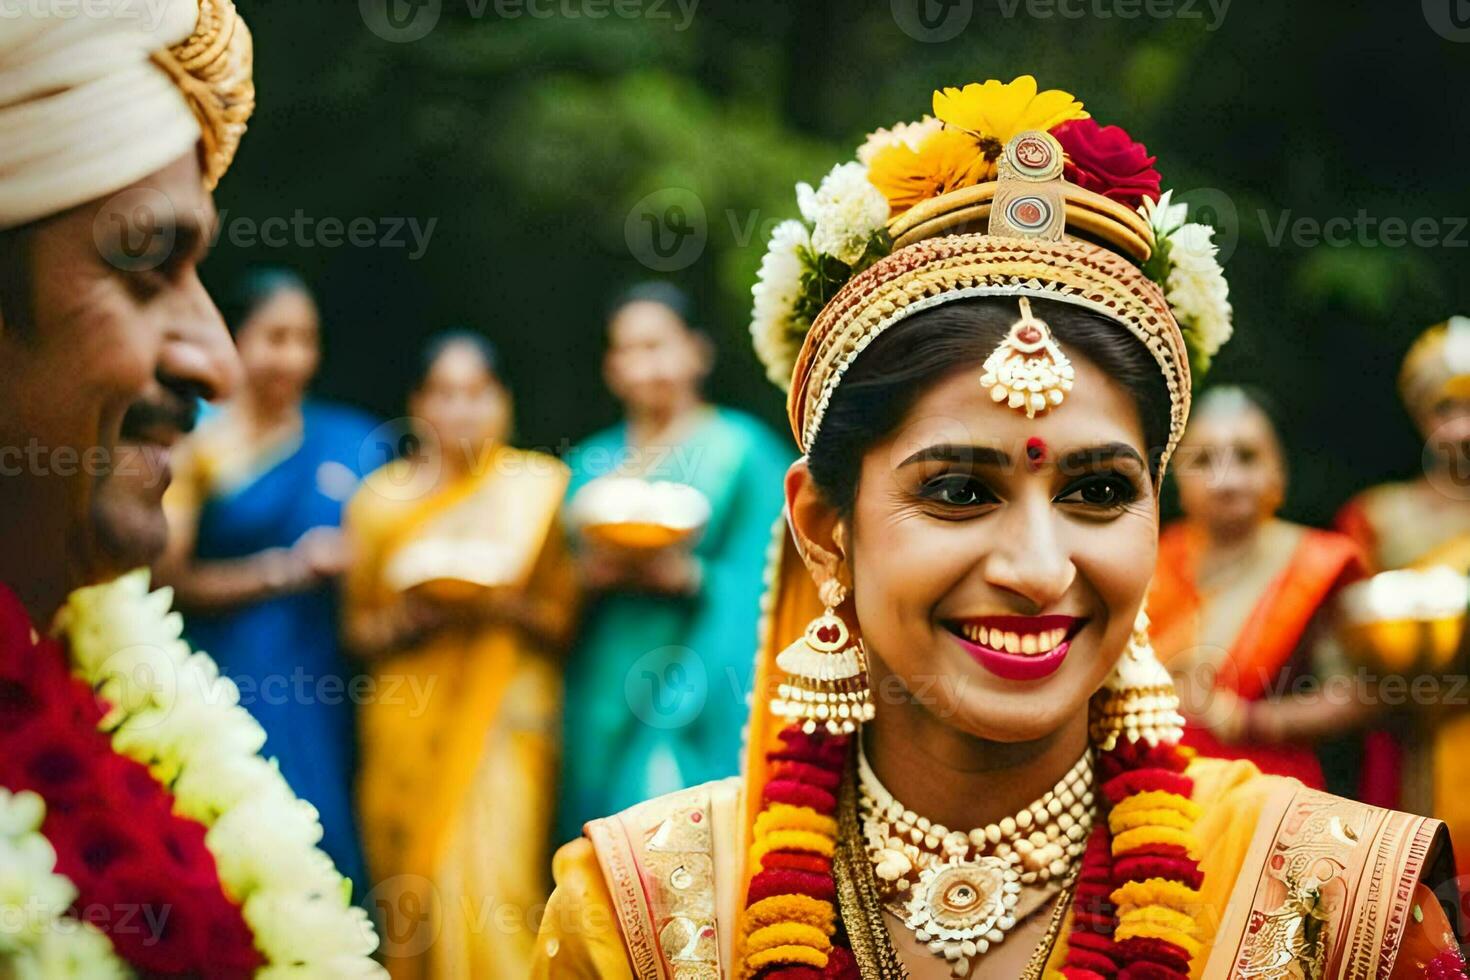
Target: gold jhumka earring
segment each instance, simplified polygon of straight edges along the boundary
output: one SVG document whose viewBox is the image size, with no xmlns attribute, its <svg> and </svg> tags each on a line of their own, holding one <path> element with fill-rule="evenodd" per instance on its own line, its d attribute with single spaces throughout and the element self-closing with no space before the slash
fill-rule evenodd
<svg viewBox="0 0 1470 980">
<path fill-rule="evenodd" d="M 1099 751 L 1111 751 L 1122 736 L 1129 742 L 1143 741 L 1153 746 L 1162 741 L 1176 741 L 1182 736 L 1184 719 L 1179 710 L 1179 700 L 1170 674 L 1157 657 L 1148 634 L 1149 618 L 1141 607 L 1131 636 L 1125 651 L 1107 682 L 1094 698 L 1090 726 L 1091 741 Z"/>
<path fill-rule="evenodd" d="M 854 640 L 848 627 L 837 611 L 848 592 L 835 578 L 827 578 L 817 587 L 826 611 L 809 623 L 802 636 L 777 655 L 776 665 L 786 675 L 770 705 L 773 714 L 793 722 L 801 721 L 804 732 L 813 733 L 820 727 L 832 734 L 851 734 L 861 723 L 873 719 L 874 708 L 868 683 L 866 656 L 860 639 Z"/>
</svg>

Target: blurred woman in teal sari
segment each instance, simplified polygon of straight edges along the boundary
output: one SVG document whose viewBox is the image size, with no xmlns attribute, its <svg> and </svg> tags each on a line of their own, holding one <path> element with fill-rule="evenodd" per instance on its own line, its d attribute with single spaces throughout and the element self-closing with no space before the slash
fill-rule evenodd
<svg viewBox="0 0 1470 980">
<path fill-rule="evenodd" d="M 690 326 L 687 303 L 678 289 L 649 283 L 631 290 L 612 312 L 603 372 L 608 386 L 625 407 L 626 420 L 578 444 L 567 458 L 575 473 L 569 490 L 573 523 L 579 520 L 578 494 L 599 477 L 633 477 L 694 487 L 710 505 L 708 519 L 699 537 L 662 547 L 624 548 L 581 535 L 576 543 L 584 582 L 592 598 L 567 673 L 562 794 L 557 832 L 559 841 L 578 836 L 583 822 L 654 795 L 736 773 L 750 677 L 748 652 L 757 626 L 762 569 L 774 521 L 780 516 L 782 478 L 794 452 L 755 418 L 704 402 L 698 390 L 711 365 L 710 341 Z"/>
<path fill-rule="evenodd" d="M 292 789 L 318 809 L 325 832 L 322 846 L 345 874 L 361 887 L 365 876 L 351 799 L 355 744 L 352 672 L 339 648 L 336 580 L 349 561 L 339 528 L 343 505 L 357 487 L 364 463 L 382 462 L 366 444 L 375 422 L 356 410 L 308 399 L 305 393 L 320 361 L 319 313 L 306 285 L 290 271 L 266 268 L 249 272 L 222 305 L 246 374 L 238 397 L 209 419 L 175 452 L 174 481 L 165 500 L 170 524 L 169 550 L 158 572 L 175 589 L 193 645 L 209 652 L 241 690 L 241 702 L 266 730 L 265 754 L 275 758 Z"/>
</svg>

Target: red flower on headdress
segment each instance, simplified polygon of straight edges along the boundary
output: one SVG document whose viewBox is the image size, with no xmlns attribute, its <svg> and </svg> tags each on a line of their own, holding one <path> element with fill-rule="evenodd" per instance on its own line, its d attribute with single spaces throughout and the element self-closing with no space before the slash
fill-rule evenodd
<svg viewBox="0 0 1470 980">
<path fill-rule="evenodd" d="M 1062 147 L 1066 156 L 1064 175 L 1068 181 L 1133 208 L 1140 206 L 1145 198 L 1157 200 L 1160 193 L 1160 174 L 1152 168 L 1157 158 L 1150 155 L 1143 145 L 1134 141 L 1122 128 L 1115 125 L 1103 127 L 1091 118 L 1067 121 L 1051 131 Z"/>
</svg>

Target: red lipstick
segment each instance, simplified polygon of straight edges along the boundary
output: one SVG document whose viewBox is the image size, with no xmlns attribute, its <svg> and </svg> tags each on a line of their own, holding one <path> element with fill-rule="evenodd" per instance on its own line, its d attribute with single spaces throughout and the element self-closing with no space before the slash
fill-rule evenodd
<svg viewBox="0 0 1470 980">
<path fill-rule="evenodd" d="M 1074 637 L 1087 622 L 1083 619 L 1066 615 L 1022 616 L 982 616 L 949 623 L 950 630 L 967 653 L 986 670 L 1005 680 L 1022 681 L 1036 680 L 1053 674 L 1064 661 Z"/>
</svg>

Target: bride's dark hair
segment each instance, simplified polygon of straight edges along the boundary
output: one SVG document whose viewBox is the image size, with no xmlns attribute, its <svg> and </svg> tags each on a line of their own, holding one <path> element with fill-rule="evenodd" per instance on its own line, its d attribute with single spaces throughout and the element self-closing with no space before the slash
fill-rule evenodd
<svg viewBox="0 0 1470 980">
<path fill-rule="evenodd" d="M 834 392 L 807 460 L 812 478 L 827 501 L 847 515 L 855 502 L 862 454 L 891 433 L 926 388 L 957 371 L 974 371 L 978 383 L 981 366 L 1019 315 L 1015 299 L 1005 297 L 980 297 L 951 301 L 913 315 L 886 330 L 857 357 Z M 1155 479 L 1169 432 L 1170 398 L 1162 372 L 1146 347 L 1117 321 L 1082 307 L 1047 299 L 1032 299 L 1032 311 L 1047 323 L 1065 353 L 1087 359 L 1131 392 L 1144 430 L 1150 470 Z"/>
</svg>

